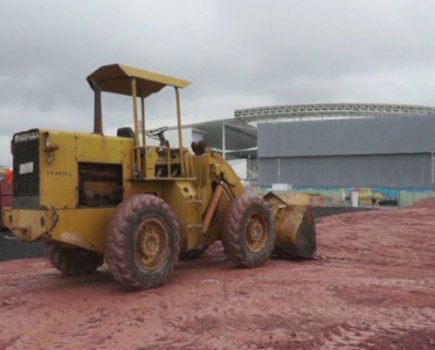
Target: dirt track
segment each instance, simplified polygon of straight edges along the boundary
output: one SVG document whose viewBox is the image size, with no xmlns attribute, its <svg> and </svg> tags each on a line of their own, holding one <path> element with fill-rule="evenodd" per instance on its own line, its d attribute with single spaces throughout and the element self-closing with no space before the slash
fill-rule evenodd
<svg viewBox="0 0 435 350">
<path fill-rule="evenodd" d="M 269 260 L 264 267 L 248 270 L 235 269 L 225 258 L 220 247 L 216 246 L 202 259 L 179 263 L 169 283 L 162 288 L 140 292 L 125 292 L 116 285 L 105 268 L 93 276 L 64 278 L 43 259 L 14 260 L 0 263 L 0 349 L 273 349 L 435 349 L 435 207 L 433 202 L 428 202 L 415 209 L 373 211 L 327 217 L 318 220 L 318 258 L 312 261 Z"/>
</svg>

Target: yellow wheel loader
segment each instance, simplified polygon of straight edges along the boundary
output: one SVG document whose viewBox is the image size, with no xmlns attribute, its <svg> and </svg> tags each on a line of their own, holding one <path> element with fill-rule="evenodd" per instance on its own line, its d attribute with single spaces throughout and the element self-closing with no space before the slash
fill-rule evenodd
<svg viewBox="0 0 435 350">
<path fill-rule="evenodd" d="M 46 256 L 57 269 L 66 274 L 85 274 L 94 272 L 105 261 L 114 278 L 125 287 L 139 289 L 158 287 L 168 279 L 179 257 L 199 256 L 214 241 L 221 240 L 227 257 L 238 267 L 254 267 L 263 264 L 271 254 L 312 258 L 315 251 L 315 234 L 313 218 L 307 202 L 284 200 L 270 193 L 264 198 L 247 196 L 238 176 L 220 154 L 209 149 L 204 142 L 192 144 L 193 153 L 183 145 L 179 90 L 191 82 L 116 64 L 101 67 L 86 78 L 94 93 L 94 133 L 34 129 L 14 134 L 11 144 L 13 158 L 14 190 L 13 207 L 2 210 L 2 218 L 9 229 L 21 240 L 31 242 L 42 239 Z M 174 149 L 164 137 L 165 128 L 146 131 L 144 99 L 168 86 L 175 90 L 178 145 Z M 101 92 L 132 96 L 134 129 L 127 127 L 119 128 L 116 136 L 103 135 Z M 158 145 L 151 145 L 147 136 L 159 139 Z"/>
</svg>

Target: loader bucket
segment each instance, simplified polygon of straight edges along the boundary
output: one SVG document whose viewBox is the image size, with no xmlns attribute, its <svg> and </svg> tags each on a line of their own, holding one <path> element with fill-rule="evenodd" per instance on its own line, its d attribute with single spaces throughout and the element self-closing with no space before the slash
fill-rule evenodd
<svg viewBox="0 0 435 350">
<path fill-rule="evenodd" d="M 274 248 L 272 255 L 276 257 L 299 258 L 313 258 L 316 250 L 316 236 L 314 219 L 311 209 L 309 197 L 306 195 L 298 194 L 286 195 L 281 197 L 269 191 L 263 198 L 271 205 L 274 218 L 274 226 L 276 237 Z"/>
</svg>

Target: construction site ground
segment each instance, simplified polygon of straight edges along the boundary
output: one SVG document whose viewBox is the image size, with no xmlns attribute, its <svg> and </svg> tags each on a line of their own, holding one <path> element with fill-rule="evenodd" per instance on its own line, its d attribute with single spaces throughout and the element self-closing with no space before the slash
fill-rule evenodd
<svg viewBox="0 0 435 350">
<path fill-rule="evenodd" d="M 95 275 L 76 277 L 63 277 L 43 258 L 18 259 L 0 262 L 0 349 L 274 349 L 435 349 L 435 201 L 426 200 L 408 209 L 380 210 L 336 215 L 321 218 L 316 221 L 318 246 L 317 259 L 295 261 L 271 259 L 262 267 L 254 269 L 235 269 L 225 257 L 219 243 L 214 244 L 203 258 L 178 263 L 168 283 L 161 288 L 137 292 L 125 291 L 116 284 L 104 265 Z"/>
</svg>

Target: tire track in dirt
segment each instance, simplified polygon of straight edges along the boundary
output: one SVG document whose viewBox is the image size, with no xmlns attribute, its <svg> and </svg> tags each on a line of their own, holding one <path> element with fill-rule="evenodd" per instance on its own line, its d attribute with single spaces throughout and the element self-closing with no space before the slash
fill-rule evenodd
<svg viewBox="0 0 435 350">
<path fill-rule="evenodd" d="M 383 338 L 389 340 L 391 344 L 394 344 L 394 340 L 421 331 L 433 329 L 435 322 L 435 315 L 431 309 L 427 308 L 419 311 L 413 310 L 405 312 L 401 310 L 379 309 L 370 314 L 361 313 L 355 322 L 347 322 L 327 327 L 321 334 L 318 344 L 320 349 L 348 349 L 352 350 L 363 349 L 378 349 L 377 344 L 378 338 Z M 427 345 L 431 342 L 428 338 Z"/>
</svg>

